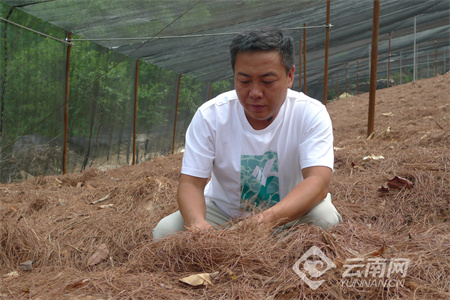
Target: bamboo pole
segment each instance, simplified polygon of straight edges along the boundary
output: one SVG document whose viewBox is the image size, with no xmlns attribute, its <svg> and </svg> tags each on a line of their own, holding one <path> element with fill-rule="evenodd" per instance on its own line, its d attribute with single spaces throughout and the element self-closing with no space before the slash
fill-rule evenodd
<svg viewBox="0 0 450 300">
<path fill-rule="evenodd" d="M 373 11 L 373 19 L 372 36 L 371 59 L 370 82 L 369 104 L 368 125 L 368 130 L 367 134 L 369 138 L 374 132 L 374 126 L 375 104 L 376 91 L 377 77 L 377 62 L 378 46 L 379 30 L 380 8 L 380 0 L 374 0 Z"/>
<path fill-rule="evenodd" d="M 302 40 L 300 40 L 299 55 L 299 92 L 302 92 Z"/>
<path fill-rule="evenodd" d="M 303 58 L 304 76 L 304 94 L 307 94 L 307 77 L 306 60 L 306 42 L 307 44 L 306 35 L 306 23 L 304 23 L 303 41 Z"/>
<path fill-rule="evenodd" d="M 63 157 L 63 174 L 66 174 L 67 170 L 67 157 L 68 137 L 68 121 L 69 117 L 68 114 L 69 110 L 70 88 L 70 65 L 71 51 L 72 45 L 67 43 L 66 63 L 65 86 L 65 98 L 64 121 L 64 134 Z M 71 40 L 72 36 L 72 32 L 68 32 L 68 40 Z"/>
<path fill-rule="evenodd" d="M 138 100 L 138 94 L 139 74 L 139 64 L 140 60 L 138 58 L 136 62 L 135 79 L 135 87 L 134 116 L 133 136 L 133 159 L 132 164 L 135 165 L 136 163 L 136 146 L 137 126 L 137 120 Z"/>
<path fill-rule="evenodd" d="M 173 137 L 172 150 L 172 154 L 174 154 L 175 150 L 176 131 L 177 127 L 177 117 L 179 104 L 180 92 L 181 84 L 182 74 L 179 75 L 178 86 L 177 97 L 175 115 L 174 126 Z"/>
<path fill-rule="evenodd" d="M 324 75 L 324 80 L 323 97 L 322 101 L 325 106 L 327 103 L 327 97 L 328 91 L 327 93 L 328 77 L 328 69 L 329 49 L 330 28 L 330 6 L 331 0 L 327 0 L 326 17 L 326 23 L 327 27 L 326 28 L 325 49 L 325 54 Z"/>
</svg>

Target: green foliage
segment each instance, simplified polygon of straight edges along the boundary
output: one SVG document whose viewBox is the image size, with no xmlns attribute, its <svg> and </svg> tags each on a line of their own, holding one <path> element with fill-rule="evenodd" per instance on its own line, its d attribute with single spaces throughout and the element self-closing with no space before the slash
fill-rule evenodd
<svg viewBox="0 0 450 300">
<path fill-rule="evenodd" d="M 64 92 L 63 70 L 59 67 L 64 64 L 64 46 L 60 43 L 48 38 L 44 38 L 34 33 L 19 28 L 9 24 L 3 24 L 3 30 L 1 38 L 2 83 L 6 77 L 4 96 L 4 116 L 3 125 L 4 133 L 12 140 L 25 133 L 39 131 L 41 135 L 54 137 L 59 135 L 63 130 L 61 116 L 58 109 L 62 104 L 64 100 L 61 96 Z M 60 38 L 64 37 L 62 31 L 51 25 L 44 23 L 34 18 L 30 18 L 19 10 L 15 10 L 9 19 Z M 2 13 L 10 10 L 2 6 Z M 41 123 L 38 129 L 30 130 Z M 5 35 L 8 40 L 5 42 Z"/>
<path fill-rule="evenodd" d="M 125 60 L 123 56 L 117 54 L 92 43 L 87 43 L 83 42 L 76 45 L 72 50 L 71 65 L 70 91 L 69 126 L 71 136 L 90 136 L 93 122 L 95 123 L 97 132 L 106 126 L 108 127 L 113 126 L 117 127 L 124 126 L 131 122 L 133 91 L 134 84 L 133 69 L 133 60 L 129 59 Z"/>
<path fill-rule="evenodd" d="M 225 80 L 224 80 L 217 82 L 216 81 L 213 85 L 212 98 L 213 98 L 218 95 L 229 90 L 230 90 L 234 89 L 234 85 L 233 78 Z"/>
<path fill-rule="evenodd" d="M 7 30 L 7 44 L 2 36 L 1 51 L 3 62 L 5 57 L 5 45 L 8 60 L 6 66 L 7 74 L 5 94 L 4 122 L 7 134 L 12 140 L 26 133 L 36 133 L 43 136 L 51 137 L 60 136 L 64 129 L 63 125 L 65 73 L 67 46 L 61 43 L 10 25 Z M 133 124 L 134 108 L 135 60 L 116 53 L 89 42 L 79 42 L 72 48 L 70 80 L 69 137 L 92 137 L 105 130 L 109 132 L 120 130 L 130 130 Z M 139 74 L 138 131 L 147 132 L 153 129 L 170 127 L 174 117 L 179 75 L 141 61 Z M 207 99 L 206 86 L 209 90 L 209 85 L 183 75 L 181 86 L 178 115 L 187 120 L 191 118 L 197 109 Z M 63 39 L 66 33 L 57 28 L 15 9 L 10 18 L 16 22 Z M 222 90 L 229 84 L 215 83 L 214 90 Z M 9 13 L 9 8 L 2 4 L 0 10 L 3 15 Z M 2 63 L 1 75 L 5 75 L 5 67 Z"/>
</svg>

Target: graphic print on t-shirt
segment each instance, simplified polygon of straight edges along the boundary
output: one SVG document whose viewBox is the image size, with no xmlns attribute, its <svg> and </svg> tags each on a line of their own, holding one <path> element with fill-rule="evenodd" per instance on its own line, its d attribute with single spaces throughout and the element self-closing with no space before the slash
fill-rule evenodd
<svg viewBox="0 0 450 300">
<path fill-rule="evenodd" d="M 241 208 L 248 208 L 248 206 L 258 206 L 269 207 L 274 205 L 280 201 L 279 190 L 278 165 L 278 157 L 276 152 L 267 152 L 262 155 L 241 155 L 241 172 L 240 176 L 241 192 Z"/>
</svg>

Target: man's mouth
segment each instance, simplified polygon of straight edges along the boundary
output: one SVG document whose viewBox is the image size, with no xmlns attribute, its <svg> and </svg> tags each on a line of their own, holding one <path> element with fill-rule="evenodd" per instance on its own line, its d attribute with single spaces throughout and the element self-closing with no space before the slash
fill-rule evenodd
<svg viewBox="0 0 450 300">
<path fill-rule="evenodd" d="M 250 106 L 252 110 L 254 110 L 258 111 L 264 109 L 265 106 L 263 105 L 253 104 L 249 104 L 249 106 Z"/>
</svg>

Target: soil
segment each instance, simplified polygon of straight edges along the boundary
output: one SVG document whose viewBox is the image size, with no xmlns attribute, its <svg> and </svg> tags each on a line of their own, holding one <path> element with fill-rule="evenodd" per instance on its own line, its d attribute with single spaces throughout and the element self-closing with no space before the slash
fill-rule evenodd
<svg viewBox="0 0 450 300">
<path fill-rule="evenodd" d="M 249 225 L 235 231 L 214 231 L 203 234 L 184 232 L 160 241 L 152 241 L 152 230 L 159 220 L 177 209 L 175 199 L 182 158 L 182 154 L 156 158 L 138 165 L 103 171 L 93 168 L 81 173 L 57 176 L 36 177 L 21 183 L 0 184 L 0 299 L 228 299 L 233 298 L 256 299 L 377 299 L 386 298 L 448 299 L 450 295 L 450 222 L 450 74 L 380 90 L 376 94 L 374 133 L 368 139 L 368 93 L 331 102 L 327 106 L 333 122 L 335 142 L 335 168 L 330 189 L 334 202 L 344 221 L 326 233 L 317 227 L 302 225 L 275 237 Z M 291 268 L 314 245 L 335 264 L 333 268 L 320 276 L 325 282 L 316 289 L 310 288 Z M 409 264 L 397 265 L 407 267 L 393 277 L 364 275 L 348 277 L 344 276 L 349 263 L 348 259 L 358 259 L 367 265 L 371 262 L 387 268 L 396 260 L 407 260 Z M 219 272 L 211 279 L 212 285 L 193 287 L 181 282 L 181 278 L 195 274 Z M 385 280 L 365 286 L 357 285 L 358 279 Z M 388 279 L 397 285 L 385 284 Z"/>
</svg>

